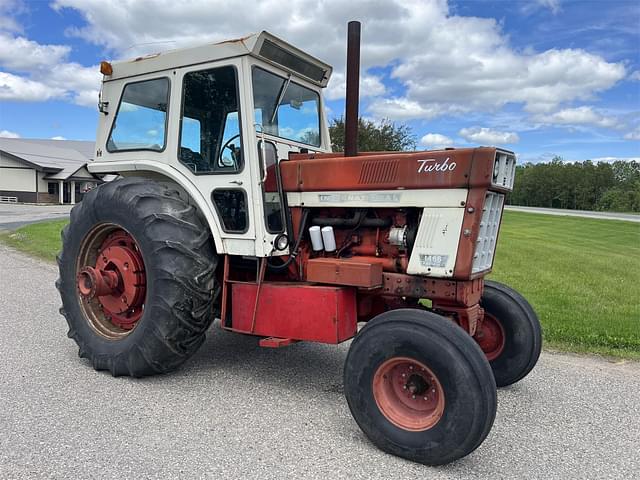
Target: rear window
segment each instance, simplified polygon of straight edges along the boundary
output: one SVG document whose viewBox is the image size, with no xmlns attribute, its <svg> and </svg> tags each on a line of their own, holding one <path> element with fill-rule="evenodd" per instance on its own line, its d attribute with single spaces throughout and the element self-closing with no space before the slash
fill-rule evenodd
<svg viewBox="0 0 640 480">
<path fill-rule="evenodd" d="M 147 150 L 160 151 L 164 150 L 166 143 L 166 131 L 167 111 L 169 99 L 169 81 L 166 77 L 145 81 L 127 84 L 124 89 L 107 143 L 107 151 L 112 152 L 138 150 Z"/>
</svg>

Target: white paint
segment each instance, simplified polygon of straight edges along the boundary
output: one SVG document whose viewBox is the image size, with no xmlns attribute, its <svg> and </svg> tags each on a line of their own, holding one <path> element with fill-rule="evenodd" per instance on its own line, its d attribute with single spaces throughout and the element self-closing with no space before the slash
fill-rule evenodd
<svg viewBox="0 0 640 480">
<path fill-rule="evenodd" d="M 433 171 L 438 172 L 454 171 L 457 165 L 455 162 L 448 163 L 450 158 L 448 157 L 442 162 L 440 162 L 436 159 L 418 159 L 417 161 L 419 165 L 418 168 L 418 173 L 428 173 Z"/>
<path fill-rule="evenodd" d="M 288 206 L 323 207 L 337 206 L 346 207 L 376 207 L 380 208 L 389 207 L 452 207 L 463 208 L 468 193 L 466 189 L 431 189 L 427 190 L 394 190 L 360 191 L 310 192 L 287 192 Z"/>
<path fill-rule="evenodd" d="M 464 208 L 424 208 L 407 270 L 407 274 L 416 274 L 439 278 L 448 278 L 453 276 L 464 213 Z"/>
</svg>

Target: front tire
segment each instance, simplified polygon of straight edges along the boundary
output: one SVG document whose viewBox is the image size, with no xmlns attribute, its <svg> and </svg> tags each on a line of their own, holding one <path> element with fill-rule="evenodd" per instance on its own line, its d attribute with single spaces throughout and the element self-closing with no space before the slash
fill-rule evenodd
<svg viewBox="0 0 640 480">
<path fill-rule="evenodd" d="M 454 323 L 434 313 L 413 309 L 400 309 L 384 313 L 369 321 L 352 343 L 345 363 L 344 376 L 345 393 L 349 407 L 357 423 L 370 440 L 383 451 L 427 465 L 446 464 L 469 454 L 479 446 L 489 433 L 495 417 L 497 400 L 495 383 L 488 362 L 476 343 Z"/>
<path fill-rule="evenodd" d="M 484 290 L 480 303 L 485 312 L 485 317 L 474 337 L 486 354 L 492 368 L 497 386 L 502 387 L 515 383 L 528 375 L 535 366 L 540 356 L 542 344 L 542 330 L 538 317 L 529 303 L 519 293 L 507 286 L 493 281 L 485 281 Z"/>
<path fill-rule="evenodd" d="M 212 303 L 214 299 L 216 259 L 210 233 L 195 208 L 180 198 L 179 194 L 160 184 L 141 178 L 129 177 L 104 184 L 85 195 L 83 201 L 72 209 L 70 224 L 62 231 L 62 250 L 58 257 L 60 277 L 56 283 L 62 299 L 61 313 L 65 316 L 69 327 L 68 336 L 78 344 L 80 357 L 87 358 L 96 370 L 109 370 L 113 376 L 127 375 L 137 377 L 168 372 L 175 369 L 191 356 L 204 341 L 206 331 L 213 319 Z"/>
</svg>

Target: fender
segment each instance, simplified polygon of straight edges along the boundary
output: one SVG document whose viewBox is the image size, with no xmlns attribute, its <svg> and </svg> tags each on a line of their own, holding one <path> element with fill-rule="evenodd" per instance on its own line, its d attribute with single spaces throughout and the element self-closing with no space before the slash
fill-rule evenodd
<svg viewBox="0 0 640 480">
<path fill-rule="evenodd" d="M 144 176 L 145 171 L 159 174 L 169 179 L 177 184 L 185 190 L 207 221 L 210 230 L 213 237 L 217 254 L 223 254 L 227 253 L 221 235 L 221 228 L 217 216 L 213 215 L 212 210 L 207 201 L 201 193 L 189 179 L 189 178 L 170 165 L 156 161 L 142 160 L 137 160 L 123 161 L 92 162 L 87 165 L 87 169 L 92 173 L 109 173 L 132 172 L 139 172 L 140 176 Z"/>
</svg>

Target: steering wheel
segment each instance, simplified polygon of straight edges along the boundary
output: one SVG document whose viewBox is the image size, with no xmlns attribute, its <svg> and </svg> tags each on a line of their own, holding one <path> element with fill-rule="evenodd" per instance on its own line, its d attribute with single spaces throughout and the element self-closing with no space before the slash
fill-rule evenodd
<svg viewBox="0 0 640 480">
<path fill-rule="evenodd" d="M 232 141 L 240 137 L 240 134 L 237 134 L 228 139 L 221 148 L 218 160 L 218 165 L 227 166 L 223 161 L 223 154 L 226 148 L 231 151 L 231 156 L 234 163 L 234 167 L 237 169 L 238 165 L 237 164 L 236 154 L 239 149 L 235 149 L 237 148 L 231 144 Z"/>
</svg>

